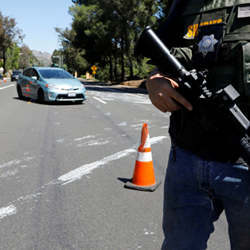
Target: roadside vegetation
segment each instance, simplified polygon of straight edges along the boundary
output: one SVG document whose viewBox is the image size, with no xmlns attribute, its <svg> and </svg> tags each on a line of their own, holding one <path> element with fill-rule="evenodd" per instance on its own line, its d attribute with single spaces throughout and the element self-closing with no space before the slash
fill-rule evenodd
<svg viewBox="0 0 250 250">
<path fill-rule="evenodd" d="M 127 80 L 143 78 L 147 75 L 152 66 L 148 65 L 146 60 L 137 61 L 134 56 L 134 50 L 136 42 L 142 30 L 148 25 L 157 26 L 160 20 L 164 17 L 162 13 L 165 8 L 166 1 L 158 0 L 129 0 L 125 1 L 121 0 L 71 0 L 74 4 L 69 11 L 72 16 L 72 23 L 71 27 L 63 30 L 56 28 L 61 44 L 61 50 L 53 52 L 57 55 L 60 54 L 63 56 L 65 65 L 70 72 L 77 71 L 78 75 L 83 75 L 87 71 L 91 73 L 91 68 L 94 64 L 97 68 L 96 73 L 96 79 L 114 82 L 118 82 Z"/>
<path fill-rule="evenodd" d="M 129 0 L 125 1 L 121 0 L 68 0 L 73 2 L 69 10 L 72 20 L 71 26 L 65 29 L 55 28 L 60 42 L 60 49 L 55 50 L 51 56 L 52 66 L 57 66 L 62 67 L 70 72 L 79 76 L 86 76 L 87 71 L 97 79 L 103 81 L 118 82 L 145 78 L 153 67 L 144 59 L 137 60 L 134 55 L 135 44 L 144 28 L 148 25 L 153 26 L 155 29 L 163 19 L 167 1 L 159 0 Z M 23 69 L 33 65 L 44 66 L 42 62 L 33 55 L 31 49 L 23 43 L 24 34 L 17 26 L 16 19 L 3 15 L 0 11 L 0 67 L 4 74 L 9 71 L 15 69 Z M 93 73 L 93 66 L 97 69 Z"/>
</svg>

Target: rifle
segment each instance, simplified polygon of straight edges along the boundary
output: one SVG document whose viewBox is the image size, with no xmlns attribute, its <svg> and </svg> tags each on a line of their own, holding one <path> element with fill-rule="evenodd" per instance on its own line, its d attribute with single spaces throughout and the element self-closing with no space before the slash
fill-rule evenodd
<svg viewBox="0 0 250 250">
<path fill-rule="evenodd" d="M 165 45 L 153 30 L 148 26 L 142 33 L 136 47 L 136 54 L 148 57 L 154 62 L 161 72 L 165 72 L 166 68 L 176 75 L 179 86 L 176 90 L 181 93 L 193 106 L 199 98 L 206 98 L 216 102 L 224 111 L 229 113 L 233 123 L 237 123 L 237 127 L 240 135 L 239 142 L 241 156 L 250 167 L 250 145 L 249 140 L 250 122 L 238 106 L 236 102 L 240 95 L 236 89 L 231 84 L 227 85 L 223 88 L 213 92 L 208 89 L 206 77 L 208 71 L 197 71 L 195 68 L 189 71 L 171 54 L 169 49 Z M 216 126 L 216 121 L 212 123 Z"/>
</svg>

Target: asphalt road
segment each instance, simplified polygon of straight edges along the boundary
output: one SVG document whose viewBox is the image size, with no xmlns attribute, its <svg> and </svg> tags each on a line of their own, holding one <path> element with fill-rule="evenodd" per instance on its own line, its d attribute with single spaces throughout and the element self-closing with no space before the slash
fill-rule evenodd
<svg viewBox="0 0 250 250">
<path fill-rule="evenodd" d="M 136 158 L 136 149 L 139 144 L 142 124 L 146 122 L 149 128 L 154 166 L 157 182 L 163 179 L 170 145 L 168 134 L 168 128 L 169 116 L 154 109 L 145 93 L 141 93 L 132 89 L 92 85 L 87 85 L 87 101 L 83 104 L 62 104 L 58 105 L 40 104 L 26 100 L 22 101 L 17 98 L 15 83 L 8 81 L 4 83 L 0 81 L 0 142 L 0 249 L 21 249 L 25 250 L 36 249 L 54 249 L 119 250 L 136 249 L 155 250 L 160 249 L 163 238 L 161 225 L 163 196 L 163 184 L 159 186 L 155 192 L 142 192 L 124 188 L 124 182 L 132 177 Z M 226 224 L 224 214 L 216 224 L 216 229 L 209 241 L 209 250 L 224 250 L 229 249 Z"/>
</svg>

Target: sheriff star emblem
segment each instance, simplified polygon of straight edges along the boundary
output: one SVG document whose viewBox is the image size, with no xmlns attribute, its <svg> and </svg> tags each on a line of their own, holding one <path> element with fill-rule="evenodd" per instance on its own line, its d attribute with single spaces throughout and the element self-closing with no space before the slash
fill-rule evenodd
<svg viewBox="0 0 250 250">
<path fill-rule="evenodd" d="M 214 49 L 215 51 L 214 45 L 219 41 L 215 39 L 213 34 L 211 35 L 207 35 L 203 36 L 202 40 L 198 43 L 199 51 L 204 57 L 206 56 L 208 52 L 214 52 Z"/>
</svg>

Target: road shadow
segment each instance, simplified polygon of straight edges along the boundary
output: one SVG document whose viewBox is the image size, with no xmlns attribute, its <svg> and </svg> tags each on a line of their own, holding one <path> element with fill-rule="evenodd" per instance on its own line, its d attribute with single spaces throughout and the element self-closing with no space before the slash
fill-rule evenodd
<svg viewBox="0 0 250 250">
<path fill-rule="evenodd" d="M 111 86 L 111 84 L 99 81 L 95 81 L 83 80 L 79 79 L 81 80 L 78 79 L 79 81 L 85 85 L 89 85 L 102 86 Z"/>
<path fill-rule="evenodd" d="M 122 182 L 124 183 L 128 183 L 127 182 L 132 180 L 132 178 L 126 178 L 118 177 L 117 179 Z"/>
<path fill-rule="evenodd" d="M 147 91 L 143 89 L 137 88 L 118 87 L 114 88 L 110 87 L 102 87 L 88 86 L 85 85 L 86 90 L 89 91 L 107 92 L 121 93 L 142 94 L 147 94 Z"/>
<path fill-rule="evenodd" d="M 139 87 L 131 87 L 123 85 L 115 84 L 109 84 L 101 82 L 97 82 L 81 81 L 84 85 L 87 91 L 91 91 L 108 92 L 113 92 L 137 94 L 148 94 L 147 89 L 146 91 L 145 83 L 141 84 L 141 86 Z"/>
<path fill-rule="evenodd" d="M 35 100 L 34 100 L 30 98 L 26 97 L 22 99 L 20 99 L 17 97 L 13 97 L 13 99 L 21 102 L 32 102 L 30 103 L 39 105 L 56 106 L 62 106 L 79 105 L 84 105 L 85 103 L 85 101 L 82 102 L 84 103 L 70 102 L 66 102 L 68 101 L 62 102 L 46 102 L 40 103 Z"/>
</svg>

